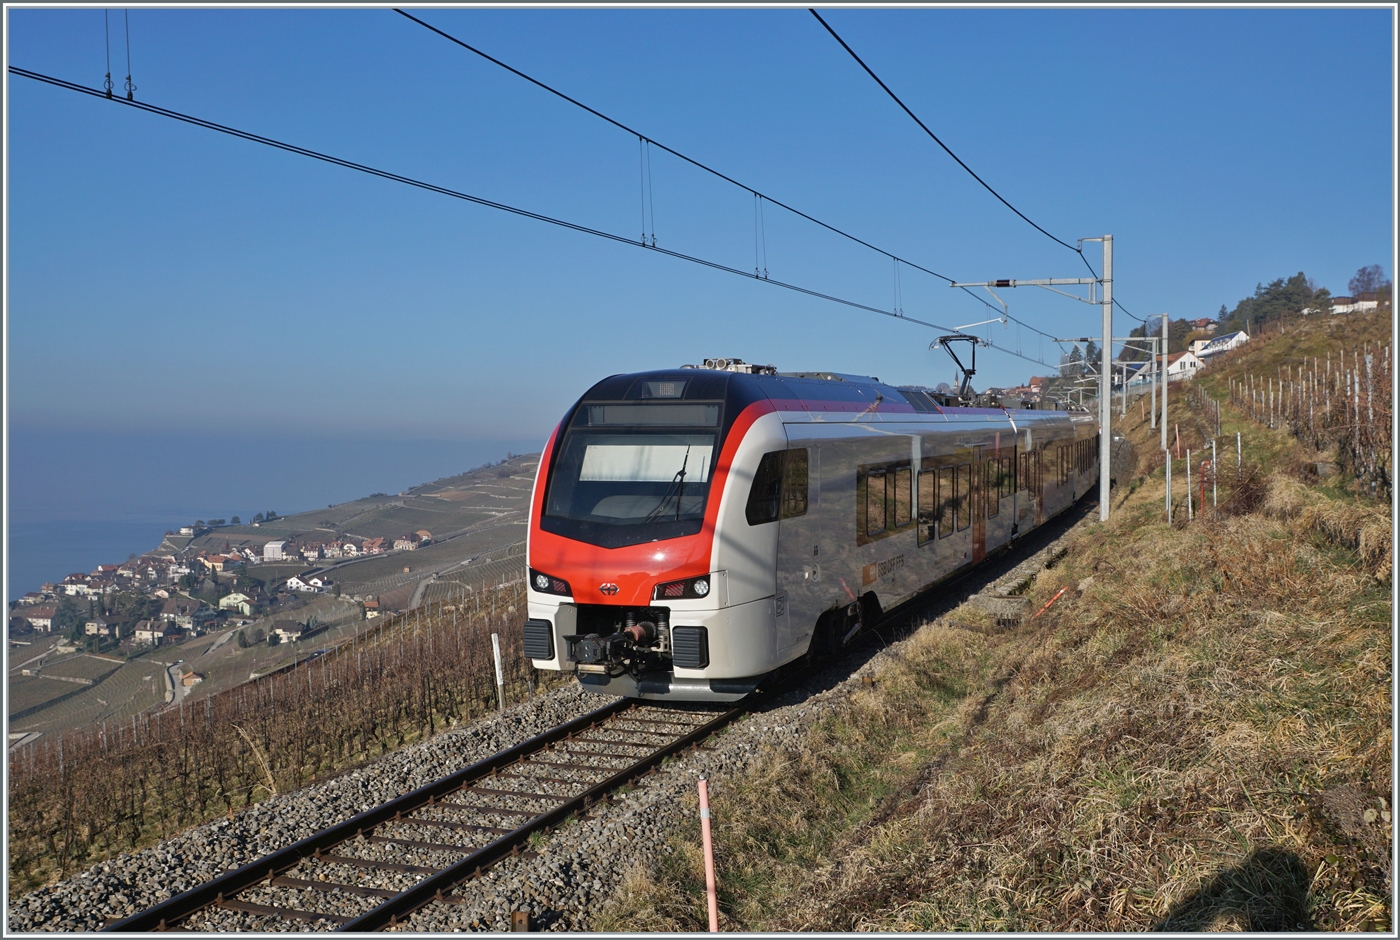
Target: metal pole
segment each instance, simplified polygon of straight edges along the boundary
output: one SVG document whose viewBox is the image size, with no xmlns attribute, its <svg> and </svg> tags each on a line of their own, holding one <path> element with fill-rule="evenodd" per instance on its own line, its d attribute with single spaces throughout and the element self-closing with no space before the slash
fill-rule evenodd
<svg viewBox="0 0 1400 940">
<path fill-rule="evenodd" d="M 1155 361 L 1155 352 L 1158 345 L 1154 337 L 1151 342 L 1151 360 L 1148 370 L 1151 374 L 1151 427 L 1155 429 L 1157 426 L 1157 369 Z"/>
<path fill-rule="evenodd" d="M 498 634 L 493 632 L 491 636 L 499 709 L 503 711 L 505 706 L 503 687 L 503 667 Z"/>
<path fill-rule="evenodd" d="M 1169 383 L 1167 373 L 1168 335 L 1168 317 L 1163 313 L 1162 322 L 1161 349 L 1162 349 L 1160 365 L 1162 384 L 1161 415 L 1161 446 L 1165 449 L 1167 445 L 1167 422 L 1168 410 L 1167 403 Z"/>
<path fill-rule="evenodd" d="M 1100 385 L 1100 428 L 1099 483 L 1100 521 L 1107 521 L 1110 513 L 1109 470 L 1111 447 L 1111 410 L 1110 383 L 1112 332 L 1112 235 L 1104 235 L 1103 240 L 1103 286 L 1102 317 L 1103 336 L 1101 352 Z"/>
<path fill-rule="evenodd" d="M 1212 456 L 1210 464 L 1212 473 L 1211 475 L 1212 483 L 1212 505 L 1215 510 L 1218 506 L 1218 469 L 1216 451 L 1216 440 L 1212 439 L 1211 444 Z"/>
<path fill-rule="evenodd" d="M 1237 479 L 1240 475 L 1242 462 L 1241 432 L 1237 431 Z"/>
<path fill-rule="evenodd" d="M 1191 453 L 1189 447 L 1186 452 L 1186 462 L 1185 466 L 1186 478 L 1186 486 L 1188 517 L 1188 521 L 1192 521 L 1193 517 L 1193 508 L 1191 482 L 1190 464 Z"/>
<path fill-rule="evenodd" d="M 1170 450 L 1164 446 L 1163 450 L 1165 457 L 1165 498 L 1167 522 L 1169 526 L 1172 520 L 1171 489 L 1171 466 L 1172 460 Z"/>
</svg>

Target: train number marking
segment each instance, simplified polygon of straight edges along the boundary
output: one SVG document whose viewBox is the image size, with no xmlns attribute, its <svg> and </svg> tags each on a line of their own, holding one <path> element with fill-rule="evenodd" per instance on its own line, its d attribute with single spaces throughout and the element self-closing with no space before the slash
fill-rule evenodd
<svg viewBox="0 0 1400 940">
<path fill-rule="evenodd" d="M 904 568 L 904 556 L 901 554 L 889 559 L 865 565 L 862 570 L 862 586 L 867 586 L 897 570 Z"/>
</svg>

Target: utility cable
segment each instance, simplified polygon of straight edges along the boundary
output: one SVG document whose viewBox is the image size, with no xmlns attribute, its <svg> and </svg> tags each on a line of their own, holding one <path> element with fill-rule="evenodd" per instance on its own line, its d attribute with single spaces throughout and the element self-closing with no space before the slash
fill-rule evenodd
<svg viewBox="0 0 1400 940">
<path fill-rule="evenodd" d="M 814 9 L 808 8 L 810 12 L 862 68 L 900 107 L 936 143 L 970 175 L 1000 202 L 1042 234 L 1079 255 L 1091 272 L 1098 276 L 1083 253 L 1082 247 L 1071 245 L 1044 229 L 1007 201 L 979 176 L 921 121 Z M 1142 322 L 1146 322 L 1127 311 L 1116 299 L 1113 303 L 1127 315 Z"/>
<path fill-rule="evenodd" d="M 640 132 L 555 88 L 521 71 L 477 48 L 399 8 L 394 8 L 396 12 L 434 33 L 608 123 L 651 144 L 693 166 L 817 225 L 873 251 L 952 284 L 954 279 L 899 257 L 837 227 L 816 218 L 766 194 L 672 148 L 644 136 Z M 971 297 L 990 309 L 994 309 L 988 302 L 963 288 Z"/>
<path fill-rule="evenodd" d="M 1007 201 L 979 176 L 928 128 L 874 72 L 814 9 L 808 9 L 811 13 L 849 54 L 905 112 L 932 139 L 970 175 L 999 201 L 1019 217 L 1046 236 L 1072 251 L 1080 252 L 1079 248 L 1064 241 L 1048 232 Z"/>
<path fill-rule="evenodd" d="M 207 129 L 435 193 L 619 243 L 645 248 L 670 257 L 776 286 L 801 294 L 947 332 L 956 332 L 953 328 L 771 278 L 762 278 L 725 264 L 669 249 L 662 249 L 638 240 L 491 200 L 274 139 L 147 103 L 113 98 L 117 103 Z M 8 66 L 9 73 L 72 91 L 100 98 L 106 97 L 102 91 L 14 66 Z M 1054 368 L 1051 364 L 1021 354 L 986 340 L 985 345 L 1021 359 Z"/>
</svg>

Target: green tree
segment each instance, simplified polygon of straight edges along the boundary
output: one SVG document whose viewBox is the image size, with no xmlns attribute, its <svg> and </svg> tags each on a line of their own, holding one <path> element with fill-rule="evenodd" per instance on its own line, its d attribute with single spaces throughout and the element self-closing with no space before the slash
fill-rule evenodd
<svg viewBox="0 0 1400 940">
<path fill-rule="evenodd" d="M 243 630 L 239 630 L 236 635 L 235 640 L 240 649 L 246 649 L 250 646 L 248 640 Z"/>
<path fill-rule="evenodd" d="M 231 517 L 231 524 L 235 525 L 239 525 L 241 524 L 239 516 L 236 515 Z"/>
<path fill-rule="evenodd" d="M 252 521 L 255 523 L 261 523 L 264 519 L 263 513 L 259 512 L 254 516 Z"/>
<path fill-rule="evenodd" d="M 52 633 L 67 633 L 70 639 L 76 640 L 81 637 L 83 628 L 83 616 L 81 610 L 71 596 L 64 595 L 60 600 L 52 619 Z"/>
</svg>

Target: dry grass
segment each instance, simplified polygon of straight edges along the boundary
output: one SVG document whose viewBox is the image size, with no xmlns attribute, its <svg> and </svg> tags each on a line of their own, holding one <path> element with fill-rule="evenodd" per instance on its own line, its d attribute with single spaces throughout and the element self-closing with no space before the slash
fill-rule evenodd
<svg viewBox="0 0 1400 940">
<path fill-rule="evenodd" d="M 852 687 L 798 749 L 767 752 L 744 779 L 711 781 L 723 927 L 752 930 L 1389 930 L 1392 922 L 1390 529 L 1383 508 L 1331 498 L 1282 474 L 1260 480 L 1259 510 L 1169 528 L 1163 521 L 1161 469 L 1134 482 L 1110 523 L 1085 529 L 1063 563 L 1036 581 L 1030 593 L 1034 610 L 1066 584 L 1072 589 L 1040 619 L 1000 634 L 962 610 L 923 628 L 869 687 Z M 633 873 L 594 925 L 604 930 L 698 930 L 706 924 L 697 823 L 675 839 L 659 871 Z"/>
</svg>

